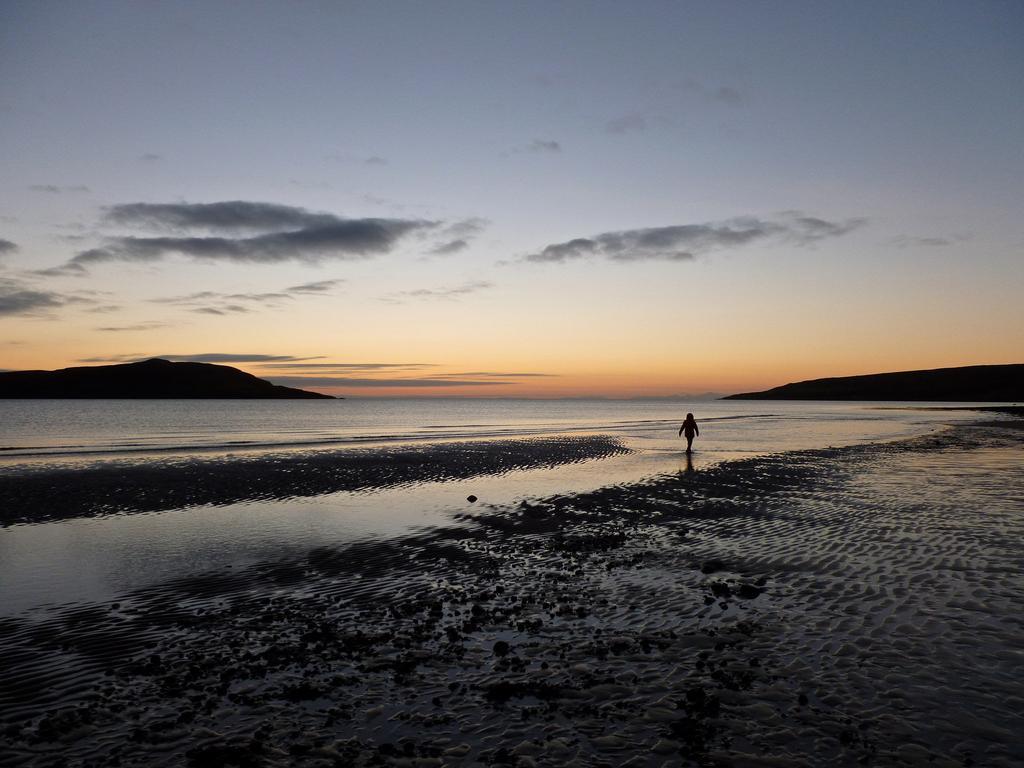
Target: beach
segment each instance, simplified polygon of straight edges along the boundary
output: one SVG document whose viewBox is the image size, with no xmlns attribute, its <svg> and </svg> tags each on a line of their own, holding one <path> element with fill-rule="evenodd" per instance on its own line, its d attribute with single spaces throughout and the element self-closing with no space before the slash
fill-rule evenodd
<svg viewBox="0 0 1024 768">
<path fill-rule="evenodd" d="M 83 466 L 45 463 L 4 474 L 5 534 L 54 526 L 174 516 L 173 508 L 195 505 L 198 514 L 268 495 L 278 500 L 375 488 L 392 501 L 408 482 L 453 490 L 489 489 L 428 519 L 337 543 L 263 553 L 252 562 L 210 562 L 90 599 L 54 600 L 0 618 L 0 765 L 125 765 L 256 766 L 436 765 L 611 766 L 1019 765 L 1024 759 L 1024 684 L 1021 679 L 1024 530 L 1023 430 L 1012 416 L 956 413 L 956 421 L 906 437 L 706 459 L 674 460 L 678 468 L 628 479 L 640 444 L 612 433 L 402 445 L 364 454 L 262 452 L 242 459 L 193 455 L 153 465 L 121 458 L 121 475 L 106 459 Z M 500 491 L 533 473 L 572 480 L 568 491 L 503 498 Z M 62 505 L 53 488 L 88 488 Z"/>
</svg>

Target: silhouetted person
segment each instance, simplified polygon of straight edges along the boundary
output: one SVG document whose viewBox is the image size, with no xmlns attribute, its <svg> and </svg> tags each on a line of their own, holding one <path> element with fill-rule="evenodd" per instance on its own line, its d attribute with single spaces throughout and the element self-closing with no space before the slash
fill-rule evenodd
<svg viewBox="0 0 1024 768">
<path fill-rule="evenodd" d="M 686 453 L 689 454 L 692 452 L 692 443 L 695 436 L 699 436 L 699 429 L 692 413 L 687 413 L 686 417 L 680 428 L 679 435 L 685 434 L 687 444 Z"/>
</svg>

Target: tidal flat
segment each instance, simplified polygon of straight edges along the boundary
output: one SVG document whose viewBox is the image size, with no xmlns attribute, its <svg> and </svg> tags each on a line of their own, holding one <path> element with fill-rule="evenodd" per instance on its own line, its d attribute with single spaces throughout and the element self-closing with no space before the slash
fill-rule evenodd
<svg viewBox="0 0 1024 768">
<path fill-rule="evenodd" d="M 1019 765 L 1024 759 L 1024 680 L 1020 677 L 1024 594 L 1024 483 L 1021 421 L 959 425 L 911 439 L 752 456 L 576 493 L 553 494 L 506 505 L 480 501 L 448 521 L 400 535 L 357 541 L 155 583 L 108 598 L 7 615 L 0 623 L 0 766 L 285 766 L 408 765 L 612 766 Z"/>
</svg>

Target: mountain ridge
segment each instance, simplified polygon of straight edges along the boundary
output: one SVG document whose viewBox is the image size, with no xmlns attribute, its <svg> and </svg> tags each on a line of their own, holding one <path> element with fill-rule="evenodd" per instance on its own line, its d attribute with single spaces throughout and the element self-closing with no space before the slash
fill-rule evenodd
<svg viewBox="0 0 1024 768">
<path fill-rule="evenodd" d="M 758 392 L 741 393 L 727 396 L 721 399 L 810 400 L 861 400 L 967 402 L 1016 402 L 1024 400 L 1024 364 L 967 366 L 816 379 L 792 383 Z"/>
<path fill-rule="evenodd" d="M 329 395 L 277 385 L 230 366 L 196 362 L 172 362 L 158 357 L 142 361 L 108 365 L 71 367 L 49 371 L 43 370 L 11 371 L 0 372 L 0 398 L 17 399 L 336 399 Z"/>
</svg>

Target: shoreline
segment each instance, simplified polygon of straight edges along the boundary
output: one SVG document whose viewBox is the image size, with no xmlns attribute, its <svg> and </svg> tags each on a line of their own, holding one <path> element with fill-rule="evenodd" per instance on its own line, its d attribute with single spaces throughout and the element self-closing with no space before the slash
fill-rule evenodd
<svg viewBox="0 0 1024 768">
<path fill-rule="evenodd" d="M 727 462 L 705 470 L 539 500 L 512 509 L 484 506 L 455 525 L 395 539 L 315 550 L 302 558 L 182 579 L 134 592 L 112 603 L 68 607 L 39 620 L 23 616 L 1 621 L 0 674 L 7 680 L 0 731 L 12 746 L 2 765 L 44 764 L 55 755 L 133 765 L 548 765 L 691 764 L 786 765 L 947 762 L 1010 765 L 1024 756 L 1014 734 L 1024 693 L 1012 670 L 1009 641 L 1023 629 L 1012 608 L 1023 595 L 1020 576 L 1004 567 L 1020 554 L 1020 538 L 984 539 L 1022 523 L 1012 507 L 983 538 L 955 516 L 965 471 L 972 485 L 996 472 L 998 489 L 971 485 L 975 504 L 999 499 L 1022 443 L 1015 422 L 996 422 L 888 443 L 799 451 Z M 971 638 L 959 637 L 959 616 L 988 616 Z M 946 713 L 929 701 L 943 689 Z M 986 602 L 970 596 L 982 586 Z"/>
</svg>

